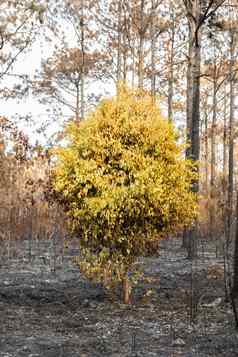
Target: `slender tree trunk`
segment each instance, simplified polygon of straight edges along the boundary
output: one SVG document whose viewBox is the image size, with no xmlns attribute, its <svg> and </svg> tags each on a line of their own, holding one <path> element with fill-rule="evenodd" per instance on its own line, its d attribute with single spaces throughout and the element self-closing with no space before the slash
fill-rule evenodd
<svg viewBox="0 0 238 357">
<path fill-rule="evenodd" d="M 200 70 L 201 54 L 200 39 L 195 45 L 193 49 L 193 55 L 192 60 L 193 58 L 192 71 L 193 82 L 192 109 L 192 118 L 190 136 L 191 134 L 191 156 L 193 160 L 197 162 L 199 160 L 200 142 L 199 130 L 200 128 Z M 198 192 L 198 179 L 194 183 L 194 192 Z"/>
<path fill-rule="evenodd" d="M 190 145 L 191 135 L 190 135 L 192 123 L 192 106 L 193 90 L 192 69 L 192 63 L 191 59 L 192 57 L 193 39 L 192 32 L 190 24 L 189 25 L 189 41 L 188 56 L 187 73 L 187 77 L 186 104 L 186 124 L 187 138 L 187 142 L 189 145 L 186 151 L 186 157 L 189 158 L 190 156 L 190 149 L 191 149 Z"/>
<path fill-rule="evenodd" d="M 193 87 L 192 96 L 192 109 L 191 126 L 190 135 L 191 141 L 190 158 L 196 163 L 198 163 L 200 154 L 200 76 L 201 54 L 201 35 L 200 31 L 197 31 L 197 25 L 199 22 L 201 10 L 200 7 L 200 2 L 196 2 L 196 7 L 194 13 L 197 20 L 196 24 L 192 23 L 193 30 L 192 55 L 191 59 L 192 63 L 191 71 Z M 197 255 L 197 247 L 198 231 L 197 222 L 194 222 L 189 234 L 188 257 L 190 259 L 194 259 Z M 198 178 L 193 181 L 192 188 L 192 192 L 198 195 L 199 189 L 199 167 L 197 167 L 198 174 Z"/>
<path fill-rule="evenodd" d="M 135 82 L 136 70 L 136 63 L 135 48 L 135 42 L 136 42 L 134 38 L 133 37 L 132 46 L 132 80 L 131 78 L 132 88 L 136 87 L 135 86 Z"/>
<path fill-rule="evenodd" d="M 144 14 L 145 0 L 141 0 L 140 13 L 140 23 L 139 40 L 138 59 L 138 86 L 139 88 L 143 88 L 144 76 L 144 65 L 143 67 L 144 61 L 144 29 L 143 31 L 144 23 Z"/>
<path fill-rule="evenodd" d="M 85 37 L 84 18 L 84 0 L 81 0 L 81 16 L 80 20 L 81 38 L 81 44 L 82 60 L 81 79 L 81 107 L 80 114 L 81 118 L 79 119 L 83 120 L 84 119 L 85 111 L 85 93 L 84 95 L 85 89 Z"/>
<path fill-rule="evenodd" d="M 208 113 L 207 102 L 206 100 L 205 109 L 205 124 L 204 122 L 205 128 L 204 127 L 205 131 L 204 133 L 205 139 L 205 192 L 207 195 L 208 191 L 208 173 L 209 171 L 208 164 L 209 166 L 208 161 Z"/>
<path fill-rule="evenodd" d="M 230 243 L 232 231 L 231 227 L 232 223 L 233 203 L 233 182 L 234 160 L 234 140 L 233 136 L 234 126 L 234 104 L 235 99 L 234 82 L 233 73 L 235 61 L 234 54 L 234 35 L 233 30 L 231 30 L 230 53 L 230 79 L 229 77 L 230 83 L 230 105 L 229 128 L 229 150 L 228 173 L 228 189 L 227 212 L 227 239 Z"/>
<path fill-rule="evenodd" d="M 122 37 L 123 39 L 123 82 L 126 83 L 127 79 L 127 53 L 128 53 L 126 40 L 127 36 L 126 38 L 126 31 L 125 33 L 126 29 L 125 31 L 124 29 Z M 125 30 L 126 28 L 126 17 L 124 17 L 124 18 Z"/>
<path fill-rule="evenodd" d="M 211 162 L 210 173 L 211 171 L 210 178 L 210 238 L 213 239 L 214 232 L 215 210 L 214 200 L 215 198 L 215 172 L 216 158 L 216 154 L 215 149 L 216 151 L 215 134 L 216 127 L 217 113 L 217 84 L 216 71 L 216 67 L 214 64 L 214 68 L 213 89 L 213 109 L 212 116 L 211 137 Z"/>
<path fill-rule="evenodd" d="M 105 268 L 103 271 L 103 283 L 104 287 L 106 287 L 107 289 L 109 281 L 108 270 Z"/>
<path fill-rule="evenodd" d="M 171 37 L 170 42 L 171 48 L 170 46 L 169 65 L 169 72 L 168 91 L 168 118 L 171 122 L 173 119 L 173 104 L 174 84 L 174 54 L 175 34 L 175 24 L 174 15 L 172 7 L 172 4 L 170 4 L 171 20 L 172 25 L 171 26 Z"/>
<path fill-rule="evenodd" d="M 186 158 L 190 158 L 191 145 L 190 147 L 191 136 L 192 116 L 192 98 L 193 88 L 192 73 L 191 66 L 192 62 L 191 61 L 192 55 L 193 39 L 191 26 L 192 25 L 188 24 L 189 33 L 188 52 L 187 74 L 187 80 L 186 101 L 186 137 L 187 145 L 186 154 Z M 188 229 L 184 229 L 183 236 L 182 248 L 187 249 L 189 244 L 189 231 Z"/>
<path fill-rule="evenodd" d="M 131 68 L 131 83 L 133 89 L 135 85 L 136 69 L 136 41 L 133 29 L 133 24 L 131 19 L 130 26 L 130 32 L 131 50 L 131 63 L 132 61 Z M 129 9 L 130 18 L 132 19 L 134 15 L 133 10 L 133 6 L 130 6 Z"/>
<path fill-rule="evenodd" d="M 81 117 L 80 108 L 80 87 L 78 82 L 76 85 L 76 114 L 75 112 L 76 116 L 76 122 L 79 123 L 80 121 L 80 115 Z"/>
<path fill-rule="evenodd" d="M 225 83 L 224 90 L 224 117 L 223 136 L 223 181 L 222 185 L 223 191 L 223 213 L 222 211 L 223 219 L 223 233 L 225 237 L 226 235 L 226 218 L 227 208 L 226 210 L 227 204 L 227 168 L 228 164 L 227 145 L 227 100 L 226 85 Z"/>
<path fill-rule="evenodd" d="M 131 290 L 130 283 L 128 277 L 128 275 L 126 274 L 123 280 L 123 300 L 124 304 L 130 304 L 131 302 Z"/>
<path fill-rule="evenodd" d="M 122 1 L 118 1 L 118 15 L 117 34 L 117 81 L 118 83 L 121 79 L 121 75 L 122 59 L 122 43 L 121 45 L 122 39 Z"/>
<path fill-rule="evenodd" d="M 155 20 L 154 22 L 155 15 L 154 0 L 151 0 L 151 35 L 150 33 L 151 39 L 151 95 L 153 99 L 154 100 L 155 100 L 156 90 L 156 86 L 155 61 L 155 50 L 156 52 L 155 43 Z"/>
<path fill-rule="evenodd" d="M 236 226 L 235 243 L 235 247 L 233 265 L 233 280 L 232 293 L 234 297 L 238 297 L 238 191 L 237 189 L 236 196 Z"/>
<path fill-rule="evenodd" d="M 227 171 L 227 99 L 226 86 L 225 84 L 224 97 L 224 117 L 223 136 L 223 173 L 224 187 L 223 192 L 224 190 L 224 197 L 226 194 L 226 189 Z"/>
</svg>

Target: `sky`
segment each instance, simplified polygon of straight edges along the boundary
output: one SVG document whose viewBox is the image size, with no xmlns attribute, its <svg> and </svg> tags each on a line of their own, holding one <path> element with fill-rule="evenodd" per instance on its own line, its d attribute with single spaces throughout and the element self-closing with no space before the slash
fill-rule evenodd
<svg viewBox="0 0 238 357">
<path fill-rule="evenodd" d="M 42 124 L 50 119 L 50 108 L 45 105 L 39 103 L 38 99 L 30 93 L 23 98 L 15 99 L 1 100 L 1 110 L 0 115 L 5 116 L 10 119 L 16 120 L 20 129 L 24 131 L 29 137 L 31 143 L 35 143 L 37 140 L 43 144 L 46 144 L 51 137 L 59 128 L 56 122 L 47 129 L 47 138 L 37 132 L 37 130 Z M 56 46 L 62 47 L 61 35 L 59 31 L 58 35 L 58 39 L 49 31 L 47 25 L 43 25 L 41 33 L 39 33 L 31 48 L 22 53 L 12 67 L 10 73 L 21 75 L 28 75 L 32 80 L 35 75 L 41 68 L 41 62 L 53 55 Z M 65 38 L 70 46 L 75 46 L 75 34 L 72 27 L 70 28 L 69 24 L 63 20 L 60 24 L 62 29 L 62 33 L 67 34 L 67 38 Z M 2 79 L 1 86 L 4 87 L 10 87 L 16 81 L 16 77 L 6 76 Z M 23 120 L 15 119 L 20 116 L 22 117 L 32 115 L 33 119 L 32 124 Z M 54 40 L 50 41 L 45 40 L 45 35 Z M 69 116 L 66 110 L 65 116 Z"/>
<path fill-rule="evenodd" d="M 51 107 L 39 103 L 38 99 L 31 94 L 17 100 L 18 99 L 9 99 L 6 101 L 1 100 L 1 111 L 0 115 L 8 117 L 10 119 L 31 115 L 33 119 L 32 123 L 23 120 L 15 119 L 18 123 L 19 128 L 27 134 L 31 143 L 35 143 L 37 141 L 46 146 L 47 142 L 51 140 L 51 137 L 60 129 L 58 124 L 55 120 L 47 129 L 46 136 L 44 136 L 37 131 L 40 126 L 53 118 L 50 112 Z M 43 61 L 53 55 L 56 46 L 62 47 L 60 33 L 58 40 L 54 38 L 52 42 L 45 41 L 44 35 L 39 36 L 39 40 L 35 41 L 30 50 L 29 50 L 22 54 L 12 68 L 12 73 L 28 75 L 32 78 L 40 70 L 42 61 Z M 75 32 L 66 21 L 62 20 L 61 28 L 63 33 L 67 35 L 66 41 L 69 47 L 76 47 L 78 40 L 75 36 Z M 114 90 L 112 85 L 102 85 L 102 83 L 95 83 L 94 81 L 92 89 L 90 87 L 88 91 L 92 91 L 97 95 L 106 91 L 108 91 L 114 94 Z M 5 76 L 1 84 L 4 87 L 13 84 L 16 79 L 15 77 L 9 77 Z M 63 114 L 63 119 L 71 117 L 72 113 L 68 110 L 64 109 Z M 63 122 L 62 118 L 58 118 L 60 122 Z M 47 31 L 47 28 L 43 29 Z"/>
<path fill-rule="evenodd" d="M 47 118 L 47 108 L 39 103 L 38 100 L 31 95 L 30 95 L 20 99 L 9 99 L 5 101 L 1 99 L 1 115 L 10 118 L 10 119 L 16 116 L 26 116 L 32 113 L 36 123 Z M 39 70 L 41 65 L 41 61 L 52 53 L 52 49 L 48 46 L 36 42 L 32 47 L 32 49 L 22 54 L 14 65 L 12 69 L 12 73 L 19 74 L 26 74 L 33 77 L 37 70 Z M 28 122 L 28 124 L 20 121 L 19 125 L 21 129 L 29 135 L 31 141 L 42 140 L 42 138 L 38 138 L 36 132 L 35 134 L 36 125 L 30 126 Z M 11 85 L 16 79 L 15 77 L 9 77 L 5 76 L 3 79 L 2 85 L 5 86 Z"/>
</svg>

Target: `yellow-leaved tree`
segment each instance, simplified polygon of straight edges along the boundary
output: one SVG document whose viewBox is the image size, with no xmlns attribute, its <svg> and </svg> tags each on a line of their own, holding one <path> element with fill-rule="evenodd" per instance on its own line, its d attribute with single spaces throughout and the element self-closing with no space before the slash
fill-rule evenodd
<svg viewBox="0 0 238 357">
<path fill-rule="evenodd" d="M 128 276 L 137 257 L 150 253 L 154 253 L 152 247 L 157 247 L 153 243 L 191 223 L 196 214 L 196 197 L 190 190 L 192 181 L 195 175 L 192 163 L 184 158 L 184 147 L 177 142 L 177 135 L 172 125 L 162 118 L 159 110 L 148 93 L 137 90 L 130 90 L 122 85 L 117 97 L 102 101 L 94 112 L 89 115 L 79 126 L 72 124 L 68 127 L 66 135 L 68 139 L 68 147 L 61 148 L 58 153 L 58 160 L 54 175 L 54 188 L 60 201 L 63 205 L 70 218 L 72 230 L 79 238 L 81 250 L 80 266 L 86 275 L 102 281 L 107 285 L 110 281 L 123 282 L 124 302 L 128 302 L 130 298 L 130 282 Z"/>
</svg>

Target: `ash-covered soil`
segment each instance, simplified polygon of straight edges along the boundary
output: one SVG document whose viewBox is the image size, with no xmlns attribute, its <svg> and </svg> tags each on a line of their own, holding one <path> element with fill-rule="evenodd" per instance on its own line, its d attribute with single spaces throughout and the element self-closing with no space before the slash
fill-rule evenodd
<svg viewBox="0 0 238 357">
<path fill-rule="evenodd" d="M 184 251 L 179 248 L 181 241 L 168 241 L 161 248 L 159 257 L 141 259 L 139 264 L 144 273 L 144 278 L 134 290 L 133 302 L 129 307 L 121 304 L 118 296 L 112 296 L 99 285 L 92 284 L 84 279 L 68 257 L 62 262 L 56 264 L 56 272 L 51 271 L 53 267 L 43 258 L 35 257 L 31 263 L 26 259 L 11 259 L 1 264 L 0 271 L 0 357 L 91 357 L 108 356 L 117 357 L 134 356 L 185 357 L 194 356 L 198 357 L 215 356 L 233 357 L 238 356 L 238 334 L 234 327 L 233 315 L 230 304 L 224 301 L 223 262 L 212 253 L 202 256 L 192 264 L 186 259 Z M 192 310 L 195 317 L 193 323 L 191 319 Z M 190 282 L 193 274 L 193 283 Z"/>
</svg>

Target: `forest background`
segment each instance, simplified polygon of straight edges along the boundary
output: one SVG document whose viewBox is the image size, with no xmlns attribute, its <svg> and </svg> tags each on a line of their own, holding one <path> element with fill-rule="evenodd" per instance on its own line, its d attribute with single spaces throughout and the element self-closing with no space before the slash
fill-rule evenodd
<svg viewBox="0 0 238 357">
<path fill-rule="evenodd" d="M 213 241 L 217 250 L 227 253 L 236 237 L 236 223 L 237 169 L 236 164 L 237 148 L 236 144 L 237 130 L 236 116 L 237 110 L 237 1 L 233 0 L 154 0 L 92 1 L 88 0 L 52 1 L 13 1 L 1 0 L 1 12 L 0 43 L 1 85 L 0 92 L 2 104 L 0 160 L 1 177 L 0 182 L 1 207 L 0 216 L 1 222 L 0 233 L 2 241 L 12 241 L 16 238 L 50 237 L 56 226 L 63 236 L 65 225 L 61 223 L 63 213 L 47 202 L 45 194 L 49 187 L 49 179 L 52 166 L 50 151 L 63 137 L 63 128 L 70 119 L 80 123 L 102 97 L 116 94 L 116 84 L 122 81 L 130 86 L 148 90 L 159 105 L 164 115 L 179 129 L 181 141 L 190 143 L 184 155 L 199 163 L 199 178 L 192 188 L 195 193 L 199 193 L 200 212 L 199 219 L 191 230 L 183 232 L 183 245 L 187 250 L 189 259 L 193 259 L 197 253 L 197 243 L 199 239 Z M 238 291 L 238 248 L 234 261 L 234 291 Z"/>
</svg>

